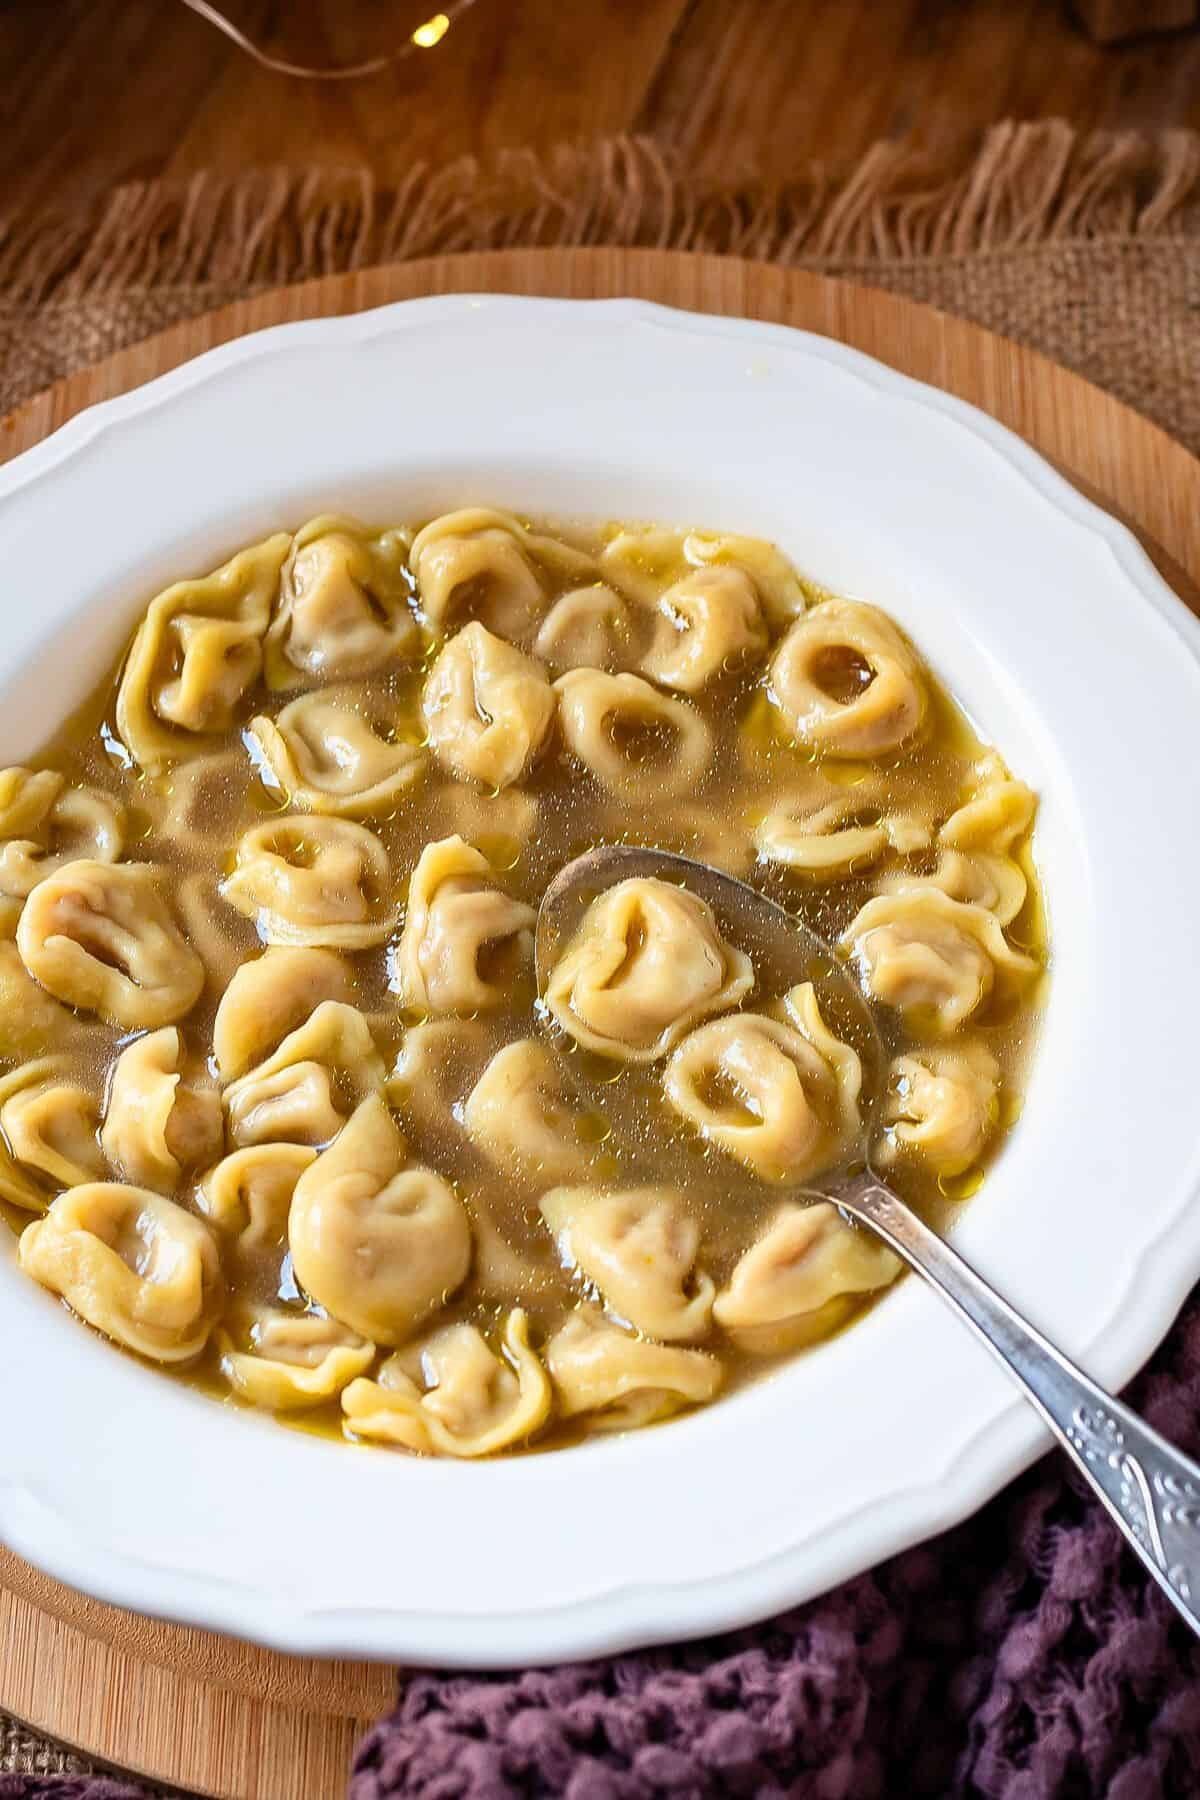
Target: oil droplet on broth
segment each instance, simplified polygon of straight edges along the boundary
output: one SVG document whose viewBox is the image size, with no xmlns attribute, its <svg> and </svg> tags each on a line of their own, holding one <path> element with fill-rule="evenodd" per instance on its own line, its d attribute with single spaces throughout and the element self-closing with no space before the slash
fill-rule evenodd
<svg viewBox="0 0 1200 1800">
<path fill-rule="evenodd" d="M 958 1174 L 939 1176 L 937 1184 L 939 1193 L 946 1199 L 956 1203 L 960 1203 L 970 1198 L 978 1192 L 984 1184 L 985 1172 L 982 1167 L 976 1166 Z"/>
</svg>

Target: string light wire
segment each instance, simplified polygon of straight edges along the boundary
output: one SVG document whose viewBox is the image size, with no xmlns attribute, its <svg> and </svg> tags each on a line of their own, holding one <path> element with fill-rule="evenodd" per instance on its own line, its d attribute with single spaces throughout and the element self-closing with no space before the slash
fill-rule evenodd
<svg viewBox="0 0 1200 1800">
<path fill-rule="evenodd" d="M 272 55 L 255 42 L 208 0 L 182 0 L 183 5 L 218 30 L 261 67 L 273 73 L 299 79 L 318 81 L 337 81 L 357 79 L 380 73 L 417 50 L 432 48 L 443 39 L 451 25 L 475 5 L 478 0 L 448 0 L 443 9 L 417 27 L 399 48 L 356 64 L 333 68 L 321 68 L 302 65 Z"/>
</svg>

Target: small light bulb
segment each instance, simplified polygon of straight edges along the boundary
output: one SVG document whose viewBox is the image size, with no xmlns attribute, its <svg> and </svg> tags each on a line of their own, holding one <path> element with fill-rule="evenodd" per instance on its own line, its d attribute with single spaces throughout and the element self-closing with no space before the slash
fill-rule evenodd
<svg viewBox="0 0 1200 1800">
<path fill-rule="evenodd" d="M 442 40 L 449 28 L 450 18 L 444 13 L 438 13 L 414 30 L 412 34 L 412 41 L 417 47 L 430 48 L 435 46 Z"/>
</svg>

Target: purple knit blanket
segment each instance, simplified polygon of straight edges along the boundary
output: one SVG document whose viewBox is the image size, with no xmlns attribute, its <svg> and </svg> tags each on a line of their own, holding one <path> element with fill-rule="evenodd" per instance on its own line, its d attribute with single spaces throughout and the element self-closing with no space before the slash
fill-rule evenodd
<svg viewBox="0 0 1200 1800">
<path fill-rule="evenodd" d="M 1190 1800 L 1200 1796 L 1200 1648 L 1061 1458 L 1053 1454 L 968 1522 L 806 1606 L 758 1627 L 700 1643 L 545 1671 L 486 1676 L 422 1674 L 405 1679 L 399 1707 L 364 1737 L 355 1760 L 348 1800 L 502 1800 L 560 1795 L 565 1800 L 875 1800 L 952 1796 L 973 1800 Z M 1196 1297 L 1132 1393 L 1133 1403 L 1192 1455 L 1200 1451 L 1200 1296 Z M 0 1800 L 141 1800 L 143 1790 L 117 1780 L 0 1777 Z"/>
</svg>

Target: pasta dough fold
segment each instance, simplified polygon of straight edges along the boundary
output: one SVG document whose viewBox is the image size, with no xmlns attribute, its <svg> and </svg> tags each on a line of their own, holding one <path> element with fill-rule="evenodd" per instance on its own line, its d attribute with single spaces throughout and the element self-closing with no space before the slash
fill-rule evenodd
<svg viewBox="0 0 1200 1800">
<path fill-rule="evenodd" d="M 179 1184 L 184 1169 L 204 1166 L 220 1154 L 223 1138 L 220 1098 L 211 1084 L 183 1075 L 183 1045 L 178 1028 L 167 1026 L 137 1039 L 121 1052 L 111 1073 L 101 1144 L 111 1165 L 131 1185 L 172 1194 Z"/>
<path fill-rule="evenodd" d="M 705 1336 L 710 1327 L 715 1288 L 708 1274 L 697 1267 L 701 1230 L 677 1193 L 656 1187 L 604 1190 L 581 1187 L 557 1187 L 544 1195 L 539 1206 L 565 1266 L 576 1270 L 597 1289 L 612 1314 L 650 1336 L 665 1340 L 691 1341 Z"/>
<path fill-rule="evenodd" d="M 23 902 L 39 881 L 69 862 L 82 859 L 116 863 L 124 850 L 125 810 L 115 799 L 95 787 L 66 785 L 62 776 L 53 771 L 34 772 L 18 767 L 0 770 L 0 885 L 0 923 L 14 931 Z"/>
<path fill-rule="evenodd" d="M 426 846 L 412 875 L 404 926 L 393 960 L 392 983 L 404 1006 L 434 1013 L 470 1013 L 510 1003 L 515 984 L 525 976 L 532 959 L 532 928 L 536 920 L 536 910 L 504 893 L 497 885 L 487 858 L 457 835 Z"/>
<path fill-rule="evenodd" d="M 294 685 L 297 671 L 316 681 L 336 681 L 367 674 L 386 662 L 403 660 L 419 650 L 420 632 L 410 607 L 412 588 L 407 562 L 410 538 L 404 530 L 373 531 L 353 519 L 323 514 L 297 531 L 283 570 L 278 603 L 265 638 L 267 682 L 275 689 Z"/>
<path fill-rule="evenodd" d="M 954 900 L 934 886 L 921 886 L 879 896 L 866 903 L 849 927 L 841 943 L 855 959 L 866 993 L 883 1004 L 898 1008 L 909 1024 L 947 1037 L 979 1010 L 995 990 L 1012 993 L 1028 985 L 1038 971 L 1034 960 L 1009 946 L 997 918 L 979 906 Z"/>
<path fill-rule="evenodd" d="M 868 1231 L 849 1226 L 829 1201 L 807 1205 L 784 1203 L 757 1240 L 740 1258 L 727 1285 L 719 1292 L 712 1311 L 715 1321 L 749 1353 L 774 1353 L 828 1334 L 852 1309 L 854 1298 L 888 1286 L 901 1271 L 900 1259 Z"/>
<path fill-rule="evenodd" d="M 353 997 L 353 979 L 348 966 L 336 952 L 321 948 L 269 947 L 260 955 L 239 965 L 229 982 L 217 1009 L 213 1030 L 213 1055 L 222 1081 L 232 1081 L 263 1060 L 325 1000 L 349 1003 Z"/>
<path fill-rule="evenodd" d="M 44 1212 L 51 1195 L 25 1174 L 27 1168 L 56 1190 L 98 1180 L 107 1172 L 98 1140 L 99 1110 L 94 1096 L 70 1077 L 70 1058 L 53 1056 L 27 1063 L 0 1079 L 0 1127 L 4 1142 L 0 1150 L 0 1198 L 28 1211 Z"/>
<path fill-rule="evenodd" d="M 686 1407 L 712 1400 L 723 1383 L 724 1369 L 719 1359 L 705 1352 L 656 1343 L 621 1329 L 593 1307 L 584 1305 L 571 1313 L 546 1344 L 545 1363 L 550 1375 L 560 1416 L 567 1419 L 587 1415 L 592 1429 L 617 1430 L 637 1428 L 664 1419 Z"/>
<path fill-rule="evenodd" d="M 18 1248 L 20 1267 L 34 1279 L 62 1297 L 86 1321 L 117 1342 L 152 1360 L 171 1364 L 191 1360 L 202 1350 L 219 1314 L 224 1296 L 219 1257 L 212 1235 L 202 1221 L 173 1202 L 149 1190 L 117 1183 L 97 1182 L 74 1187 L 57 1196 L 44 1217 L 25 1227 Z"/>
<path fill-rule="evenodd" d="M 403 793 L 422 774 L 426 758 L 421 746 L 392 738 L 372 724 L 365 698 L 352 690 L 337 689 L 303 694 L 283 708 L 275 720 L 263 715 L 255 716 L 247 730 L 273 783 L 291 807 L 307 812 L 361 819 L 383 816 L 393 813 Z"/>
<path fill-rule="evenodd" d="M 984 1044 L 965 1042 L 953 1048 L 926 1050 L 898 1056 L 892 1063 L 883 1115 L 888 1128 L 876 1156 L 882 1165 L 908 1156 L 922 1162 L 941 1176 L 960 1174 L 977 1161 L 998 1123 L 999 1065 Z"/>
<path fill-rule="evenodd" d="M 231 1138 L 240 1146 L 277 1142 L 315 1146 L 331 1141 L 360 1102 L 382 1088 L 386 1070 L 365 1017 L 356 1008 L 333 1000 L 320 1003 L 303 1024 L 288 1034 L 268 1058 L 227 1087 L 224 1097 Z"/>
<path fill-rule="evenodd" d="M 791 990 L 776 1017 L 742 1012 L 698 1026 L 674 1051 L 664 1071 L 664 1090 L 672 1106 L 712 1145 L 744 1163 L 764 1180 L 800 1182 L 846 1158 L 856 1145 L 860 1127 L 858 1104 L 862 1072 L 857 1054 L 825 1027 L 811 982 Z"/>
<path fill-rule="evenodd" d="M 596 1121 L 583 1111 L 567 1092 L 553 1055 L 534 1039 L 521 1039 L 500 1049 L 490 1061 L 467 1098 L 462 1119 L 469 1136 L 502 1171 L 516 1167 L 557 1182 L 580 1175 L 589 1162 L 589 1148 L 583 1132 Z"/>
<path fill-rule="evenodd" d="M 351 1384 L 341 1399 L 347 1427 L 353 1435 L 396 1445 L 418 1453 L 467 1458 L 485 1456 L 527 1440 L 545 1423 L 551 1408 L 550 1382 L 530 1344 L 527 1317 L 519 1307 L 508 1314 L 497 1350 L 493 1351 L 476 1327 L 464 1324 L 449 1325 L 412 1351 L 389 1357 L 376 1382 L 359 1380 Z"/>
<path fill-rule="evenodd" d="M 363 1375 L 375 1357 L 376 1347 L 332 1318 L 316 1313 L 256 1305 L 241 1308 L 230 1322 L 236 1331 L 222 1328 L 215 1334 L 221 1370 L 233 1391 L 253 1405 L 272 1411 L 299 1411 L 336 1398 L 351 1380 Z"/>
<path fill-rule="evenodd" d="M 290 817 L 252 828 L 239 839 L 234 868 L 220 884 L 221 897 L 255 923 L 260 936 L 268 944 L 321 946 L 359 950 L 382 942 L 395 926 L 396 909 L 391 900 L 389 859 L 381 841 L 365 827 L 342 818 Z"/>
<path fill-rule="evenodd" d="M 386 1345 L 400 1344 L 445 1302 L 467 1277 L 472 1240 L 466 1213 L 450 1185 L 429 1169 L 407 1165 L 406 1143 L 381 1098 L 375 1094 L 363 1101 L 334 1141 L 299 1178 L 293 1195 L 288 1228 L 293 1268 L 305 1291 L 321 1306 L 368 1339 Z"/>
<path fill-rule="evenodd" d="M 834 756 L 876 756 L 896 750 L 917 734 L 927 712 L 927 696 L 918 656 L 887 617 L 874 608 L 858 602 L 831 599 L 816 606 L 793 626 L 775 653 L 770 667 L 769 692 L 789 731 L 802 744 L 819 753 Z"/>
<path fill-rule="evenodd" d="M 708 769 L 712 747 L 711 731 L 700 713 L 686 701 L 669 697 L 635 674 L 610 675 L 596 669 L 574 669 L 555 680 L 560 730 L 569 751 L 610 791 L 628 800 L 644 795 L 649 782 L 660 795 L 668 796 L 696 788 Z"/>
<path fill-rule="evenodd" d="M 205 980 L 202 961 L 182 938 L 159 888 L 161 871 L 150 864 L 109 864 L 91 859 L 67 864 L 38 884 L 26 900 L 17 928 L 17 947 L 28 971 L 40 985 L 66 1004 L 98 1013 L 110 1023 L 131 1030 L 151 1029 L 180 1020 L 198 999 Z"/>
<path fill-rule="evenodd" d="M 422 712 L 431 748 L 440 763 L 458 780 L 475 782 L 493 790 L 505 788 L 520 780 L 546 740 L 555 714 L 555 696 L 540 665 L 475 621 L 468 624 L 444 645 L 427 677 L 422 698 Z"/>
<path fill-rule="evenodd" d="M 411 561 L 423 615 L 432 629 L 445 635 L 469 618 L 480 621 L 491 633 L 512 643 L 524 644 L 532 638 L 549 604 L 549 583 L 557 581 L 577 582 L 595 574 L 591 558 L 563 543 L 530 532 L 510 513 L 472 507 L 443 515 L 425 526 L 412 543 Z"/>
<path fill-rule="evenodd" d="M 692 893 L 657 879 L 629 878 L 591 902 L 574 938 L 549 973 L 544 1000 L 557 1023 L 581 1045 L 627 1062 L 651 1062 L 663 1055 L 684 1033 L 710 1013 L 734 1007 L 753 986 L 754 975 L 748 956 L 724 942 L 711 908 Z"/>
<path fill-rule="evenodd" d="M 204 747 L 208 736 L 232 728 L 242 698 L 257 679 L 262 667 L 262 645 L 290 539 L 282 532 L 242 552 L 206 578 L 177 583 L 152 600 L 133 641 L 118 690 L 116 718 L 119 734 L 137 763 L 152 770 Z"/>
</svg>

